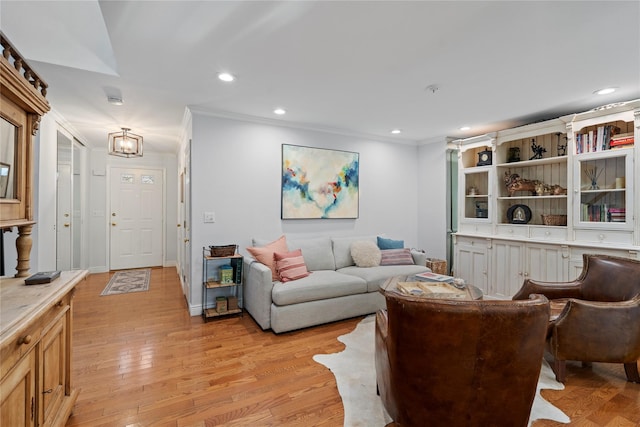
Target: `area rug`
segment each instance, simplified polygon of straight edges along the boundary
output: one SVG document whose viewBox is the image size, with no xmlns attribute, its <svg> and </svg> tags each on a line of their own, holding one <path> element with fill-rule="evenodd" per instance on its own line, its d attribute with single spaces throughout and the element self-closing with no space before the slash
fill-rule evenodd
<svg viewBox="0 0 640 427">
<path fill-rule="evenodd" d="M 103 291 L 100 296 L 124 294 L 127 293 L 147 291 L 149 288 L 151 269 L 138 269 L 134 270 L 130 270 L 118 271 L 113 275 Z"/>
<path fill-rule="evenodd" d="M 338 337 L 339 341 L 345 344 L 346 348 L 342 352 L 331 354 L 319 354 L 313 356 L 313 360 L 329 368 L 334 374 L 344 407 L 344 427 L 382 427 L 392 421 L 384 409 L 381 399 L 376 393 L 375 365 L 374 354 L 375 324 L 375 316 L 368 316 L 359 323 L 353 332 Z M 556 407 L 540 396 L 540 389 L 548 389 L 561 390 L 565 387 L 556 380 L 549 365 L 543 361 L 538 388 L 531 412 L 529 426 L 537 419 L 547 419 L 563 423 L 570 423 L 569 417 Z"/>
</svg>

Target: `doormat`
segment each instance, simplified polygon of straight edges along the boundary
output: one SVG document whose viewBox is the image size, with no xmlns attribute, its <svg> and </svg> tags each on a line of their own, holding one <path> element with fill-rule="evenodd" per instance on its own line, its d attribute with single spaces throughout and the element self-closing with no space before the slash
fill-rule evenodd
<svg viewBox="0 0 640 427">
<path fill-rule="evenodd" d="M 150 282 L 151 269 L 138 269 L 134 270 L 130 270 L 118 271 L 113 275 L 105 288 L 100 295 L 102 296 L 123 294 L 127 293 L 148 291 Z"/>
</svg>

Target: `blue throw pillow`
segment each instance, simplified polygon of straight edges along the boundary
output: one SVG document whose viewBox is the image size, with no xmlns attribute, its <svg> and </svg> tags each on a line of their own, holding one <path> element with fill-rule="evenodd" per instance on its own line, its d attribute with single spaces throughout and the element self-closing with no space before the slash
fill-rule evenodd
<svg viewBox="0 0 640 427">
<path fill-rule="evenodd" d="M 400 249 L 404 248 L 404 241 L 402 240 L 395 240 L 384 238 L 378 236 L 377 239 L 377 243 L 378 247 L 382 250 L 391 249 Z"/>
</svg>

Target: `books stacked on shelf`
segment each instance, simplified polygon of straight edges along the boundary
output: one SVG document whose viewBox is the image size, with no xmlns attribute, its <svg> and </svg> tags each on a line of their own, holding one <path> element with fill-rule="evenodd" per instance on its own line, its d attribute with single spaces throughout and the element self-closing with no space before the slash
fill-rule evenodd
<svg viewBox="0 0 640 427">
<path fill-rule="evenodd" d="M 624 208 L 609 208 L 608 213 L 608 220 L 611 222 L 625 222 L 626 220 L 626 209 Z"/>
<path fill-rule="evenodd" d="M 612 139 L 616 136 L 620 134 L 620 128 L 612 125 L 604 125 L 602 126 L 598 126 L 595 131 L 591 130 L 585 133 L 577 134 L 575 138 L 576 140 L 576 154 L 578 154 L 608 150 L 612 147 L 611 144 Z"/>
<path fill-rule="evenodd" d="M 634 136 L 633 132 L 628 132 L 630 133 L 626 133 L 615 135 L 611 138 L 610 145 L 611 149 L 626 148 L 630 147 L 634 145 Z"/>
<path fill-rule="evenodd" d="M 581 204 L 581 221 L 586 222 L 608 222 L 608 208 L 606 204 Z"/>
</svg>

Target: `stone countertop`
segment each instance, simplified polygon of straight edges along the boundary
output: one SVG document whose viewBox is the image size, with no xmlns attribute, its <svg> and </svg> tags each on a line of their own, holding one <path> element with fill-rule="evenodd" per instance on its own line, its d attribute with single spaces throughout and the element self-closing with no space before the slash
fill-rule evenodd
<svg viewBox="0 0 640 427">
<path fill-rule="evenodd" d="M 88 271 L 84 270 L 63 271 L 58 278 L 49 283 L 26 286 L 23 278 L 10 278 L 4 277 L 0 278 L 0 342 L 3 342 L 11 336 L 23 325 L 29 322 L 54 305 L 71 289 L 87 276 Z"/>
</svg>

